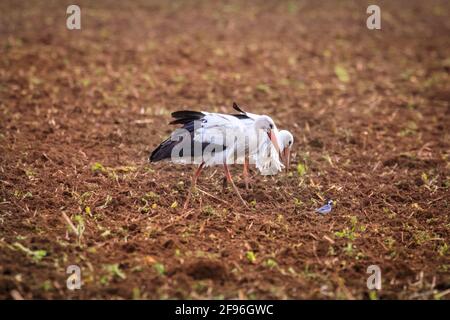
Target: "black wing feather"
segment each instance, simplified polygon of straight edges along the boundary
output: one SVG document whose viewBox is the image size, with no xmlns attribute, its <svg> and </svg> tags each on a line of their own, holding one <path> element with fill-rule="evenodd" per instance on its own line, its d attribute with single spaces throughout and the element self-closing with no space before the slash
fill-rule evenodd
<svg viewBox="0 0 450 320">
<path fill-rule="evenodd" d="M 233 116 L 239 119 L 249 119 L 250 117 L 245 114 L 230 114 Z"/>
<path fill-rule="evenodd" d="M 178 142 L 179 141 L 173 141 L 169 138 L 164 141 L 150 154 L 149 159 L 150 162 L 156 162 L 165 159 L 170 158 L 171 156 L 172 149 L 175 147 Z"/>
<path fill-rule="evenodd" d="M 193 121 L 197 120 L 201 120 L 205 115 L 204 113 L 197 111 L 181 110 L 183 111 L 178 111 L 171 113 L 172 117 L 176 119 L 172 121 L 168 124 L 186 124 Z"/>
<path fill-rule="evenodd" d="M 181 111 L 176 111 L 171 114 L 173 118 L 179 119 L 184 118 L 200 119 L 204 117 L 206 115 L 202 112 L 196 111 L 183 110 Z"/>
</svg>

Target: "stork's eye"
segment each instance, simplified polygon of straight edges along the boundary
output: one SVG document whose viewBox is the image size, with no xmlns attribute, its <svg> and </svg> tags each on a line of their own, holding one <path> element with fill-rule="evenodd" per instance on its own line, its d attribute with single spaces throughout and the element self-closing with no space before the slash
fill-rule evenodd
<svg viewBox="0 0 450 320">
<path fill-rule="evenodd" d="M 273 124 L 269 124 L 270 129 L 273 129 Z"/>
<path fill-rule="evenodd" d="M 292 141 L 289 141 L 288 143 L 289 147 L 292 143 Z"/>
</svg>

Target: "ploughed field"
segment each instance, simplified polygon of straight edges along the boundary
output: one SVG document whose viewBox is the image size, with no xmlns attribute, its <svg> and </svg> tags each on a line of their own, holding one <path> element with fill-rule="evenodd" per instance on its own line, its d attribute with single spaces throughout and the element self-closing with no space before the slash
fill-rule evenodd
<svg viewBox="0 0 450 320">
<path fill-rule="evenodd" d="M 450 286 L 450 106 L 450 79 L 449 3 L 444 1 L 381 1 L 382 30 L 368 30 L 366 24 L 368 3 L 357 1 L 328 2 L 230 1 L 221 4 L 204 1 L 136 1 L 123 3 L 80 1 L 82 30 L 66 29 L 66 3 L 44 1 L 7 1 L 1 1 L 0 45 L 0 298 L 52 299 L 108 298 L 319 299 L 448 299 Z M 230 112 L 233 100 L 250 112 L 270 115 L 280 128 L 290 130 L 295 136 L 290 173 L 265 178 L 252 168 L 252 189 L 245 190 L 239 164 L 231 171 L 250 209 L 244 209 L 232 189 L 222 192 L 222 167 L 205 169 L 188 210 L 182 209 L 194 167 L 164 163 L 148 164 L 148 154 L 175 128 L 168 125 L 171 112 L 184 109 Z M 382 291 L 369 290 L 366 285 L 368 266 L 377 264 L 381 269 Z M 82 289 L 71 291 L 66 287 L 68 265 L 81 267 Z M 320 215 L 314 212 L 329 197 L 337 203 L 329 215 Z"/>
</svg>

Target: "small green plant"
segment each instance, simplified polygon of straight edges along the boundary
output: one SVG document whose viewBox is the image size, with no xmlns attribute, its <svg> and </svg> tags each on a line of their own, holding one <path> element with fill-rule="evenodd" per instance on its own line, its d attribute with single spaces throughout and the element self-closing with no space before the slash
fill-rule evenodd
<svg viewBox="0 0 450 320">
<path fill-rule="evenodd" d="M 333 246 L 331 244 L 328 249 L 327 255 L 328 254 L 330 256 L 335 256 L 336 254 L 336 252 Z"/>
<path fill-rule="evenodd" d="M 143 204 L 144 205 L 138 208 L 139 212 L 144 213 L 146 213 L 150 211 L 149 203 L 147 199 L 144 197 L 142 198 L 141 199 L 141 200 Z"/>
<path fill-rule="evenodd" d="M 132 291 L 132 298 L 133 300 L 137 300 L 141 299 L 141 292 L 139 288 L 138 287 L 134 287 Z"/>
<path fill-rule="evenodd" d="M 91 167 L 91 171 L 94 173 L 107 173 L 107 171 L 106 169 L 101 163 L 98 162 L 94 163 Z"/>
<path fill-rule="evenodd" d="M 112 264 L 104 265 L 104 269 L 109 272 L 112 277 L 117 277 L 121 279 L 126 279 L 126 276 L 124 272 L 120 269 L 119 264 L 115 263 L 117 264 Z"/>
<path fill-rule="evenodd" d="M 417 124 L 414 122 L 408 122 L 407 126 L 398 133 L 398 136 L 402 137 L 411 136 L 415 135 L 417 132 L 417 128 L 418 130 Z"/>
<path fill-rule="evenodd" d="M 108 229 L 105 230 L 105 231 L 101 233 L 101 237 L 105 238 L 109 236 L 110 234 L 111 236 L 111 231 Z"/>
<path fill-rule="evenodd" d="M 159 275 L 164 275 L 165 273 L 165 266 L 161 263 L 155 263 L 153 266 L 153 267 Z"/>
<path fill-rule="evenodd" d="M 34 261 L 38 262 L 44 258 L 47 254 L 48 253 L 44 250 L 34 250 L 34 251 L 28 248 L 17 242 L 16 242 L 12 245 L 21 251 L 32 257 Z"/>
<path fill-rule="evenodd" d="M 309 265 L 305 265 L 304 271 L 302 273 L 305 278 L 313 279 L 317 278 L 318 275 L 315 273 L 311 271 L 310 272 Z"/>
<path fill-rule="evenodd" d="M 107 285 L 109 282 L 109 276 L 105 275 L 104 275 L 100 278 L 100 281 L 99 279 L 100 284 L 105 285 Z"/>
<path fill-rule="evenodd" d="M 98 208 L 103 209 L 107 208 L 108 205 L 112 202 L 113 198 L 109 195 L 107 195 L 105 201 L 103 205 Z"/>
<path fill-rule="evenodd" d="M 356 237 L 353 231 L 352 232 L 349 228 L 345 228 L 341 231 L 339 231 L 335 232 L 335 236 L 339 238 L 344 238 L 354 241 Z"/>
<path fill-rule="evenodd" d="M 326 154 L 321 157 L 328 162 L 330 166 L 333 166 L 333 163 L 331 158 L 329 154 Z"/>
<path fill-rule="evenodd" d="M 357 225 L 358 221 L 356 216 L 351 216 L 350 218 L 351 228 L 346 227 L 341 231 L 339 231 L 335 232 L 335 236 L 339 238 L 345 238 L 354 241 L 359 235 L 358 231 L 364 232 L 366 230 L 366 226 L 359 226 Z"/>
<path fill-rule="evenodd" d="M 384 239 L 384 242 L 387 246 L 389 250 L 392 250 L 396 242 L 396 240 L 392 237 L 389 236 Z"/>
<path fill-rule="evenodd" d="M 249 262 L 251 263 L 255 263 L 256 259 L 256 256 L 254 252 L 252 251 L 247 251 L 246 253 L 246 257 Z"/>
<path fill-rule="evenodd" d="M 203 281 L 198 281 L 193 284 L 193 288 L 196 292 L 200 294 L 205 292 L 207 289 L 208 285 Z"/>
<path fill-rule="evenodd" d="M 34 169 L 29 168 L 25 170 L 25 173 L 30 180 L 33 180 L 35 178 L 36 174 L 33 170 Z"/>
<path fill-rule="evenodd" d="M 18 199 L 23 200 L 27 198 L 33 198 L 33 196 L 31 192 L 22 192 L 19 190 L 15 190 L 14 192 L 14 196 Z"/>
<path fill-rule="evenodd" d="M 88 87 L 90 85 L 91 81 L 89 79 L 85 78 L 83 79 L 81 79 L 81 83 L 83 86 L 84 87 Z"/>
<path fill-rule="evenodd" d="M 348 73 L 346 69 L 344 67 L 340 65 L 336 65 L 334 69 L 334 71 L 339 80 L 344 83 L 349 82 L 350 78 Z"/>
<path fill-rule="evenodd" d="M 438 269 L 439 271 L 446 272 L 450 271 L 450 264 L 443 264 L 439 266 Z"/>
<path fill-rule="evenodd" d="M 294 206 L 297 207 L 301 207 L 303 204 L 304 203 L 300 200 L 296 198 L 294 198 Z"/>
<path fill-rule="evenodd" d="M 421 179 L 425 185 L 428 185 L 429 184 L 429 180 L 428 176 L 424 171 L 421 175 Z"/>
<path fill-rule="evenodd" d="M 79 215 L 75 215 L 74 219 L 77 223 L 76 230 L 77 228 L 78 240 L 80 241 L 82 237 L 85 230 L 85 225 L 84 221 L 83 216 Z M 89 208 L 89 213 L 90 213 L 90 209 Z M 88 208 L 90 207 L 86 207 Z"/>
<path fill-rule="evenodd" d="M 447 178 L 444 182 L 444 186 L 446 189 L 450 188 L 450 178 Z"/>
<path fill-rule="evenodd" d="M 208 205 L 204 207 L 203 206 L 202 213 L 208 216 L 212 216 L 216 215 L 215 209 Z"/>
<path fill-rule="evenodd" d="M 264 264 L 265 266 L 271 269 L 277 267 L 278 265 L 276 261 L 274 259 L 270 258 L 268 259 L 264 262 Z"/>
<path fill-rule="evenodd" d="M 78 198 L 78 203 L 82 206 L 86 205 L 87 203 L 91 198 L 93 194 L 91 191 L 87 191 L 80 195 L 79 195 L 76 193 L 74 193 L 75 197 Z"/>
<path fill-rule="evenodd" d="M 298 3 L 294 1 L 289 1 L 287 4 L 287 11 L 291 14 L 296 14 L 298 11 L 299 10 Z"/>
<path fill-rule="evenodd" d="M 350 242 L 349 241 L 344 249 L 344 251 L 348 256 L 352 256 L 353 254 L 353 252 L 354 248 L 352 243 Z"/>
<path fill-rule="evenodd" d="M 421 245 L 426 242 L 433 238 L 433 235 L 428 232 L 429 231 L 423 230 L 417 230 L 414 234 L 414 238 L 415 242 L 419 245 Z"/>
<path fill-rule="evenodd" d="M 257 90 L 264 93 L 269 94 L 271 92 L 271 88 L 268 85 L 264 84 L 258 84 L 256 87 Z"/>
<path fill-rule="evenodd" d="M 445 243 L 439 247 L 438 251 L 440 256 L 444 256 L 448 253 L 449 249 L 449 245 L 448 247 L 447 243 Z"/>
<path fill-rule="evenodd" d="M 383 212 L 391 219 L 395 218 L 396 217 L 396 213 L 389 209 L 390 208 L 383 207 Z"/>
<path fill-rule="evenodd" d="M 159 200 L 160 196 L 154 192 L 152 191 L 148 192 L 144 195 L 144 198 L 155 201 Z"/>
<path fill-rule="evenodd" d="M 132 267 L 130 271 L 134 273 L 142 272 L 143 271 L 143 267 L 141 265 L 137 265 L 133 267 L 133 269 Z"/>
<path fill-rule="evenodd" d="M 42 288 L 43 290 L 48 292 L 49 291 L 53 288 L 52 284 L 50 280 L 47 280 L 42 283 Z"/>
<path fill-rule="evenodd" d="M 305 165 L 301 163 L 300 162 L 297 166 L 297 172 L 299 176 L 303 176 L 305 175 L 307 170 L 306 165 Z"/>
</svg>

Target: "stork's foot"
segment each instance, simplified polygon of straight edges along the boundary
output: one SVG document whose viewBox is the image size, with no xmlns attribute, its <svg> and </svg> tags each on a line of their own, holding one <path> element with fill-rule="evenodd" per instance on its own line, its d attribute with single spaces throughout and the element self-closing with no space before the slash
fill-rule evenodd
<svg viewBox="0 0 450 320">
<path fill-rule="evenodd" d="M 226 177 L 224 177 L 222 183 L 222 192 L 225 193 L 228 187 L 228 182 Z"/>
<path fill-rule="evenodd" d="M 248 158 L 245 158 L 244 166 L 243 171 L 243 178 L 245 185 L 245 189 L 248 190 L 249 190 L 250 181 L 249 174 L 249 163 Z"/>
<path fill-rule="evenodd" d="M 183 210 L 187 210 L 187 209 L 189 205 L 190 199 L 192 195 L 192 189 L 190 189 L 185 201 L 183 205 Z"/>
<path fill-rule="evenodd" d="M 192 183 L 188 194 L 184 204 L 183 207 L 184 210 L 186 210 L 189 204 L 190 198 L 192 197 L 192 193 L 196 191 L 196 186 L 198 178 L 204 166 L 204 163 L 201 163 L 195 172 L 192 179 Z"/>
</svg>

